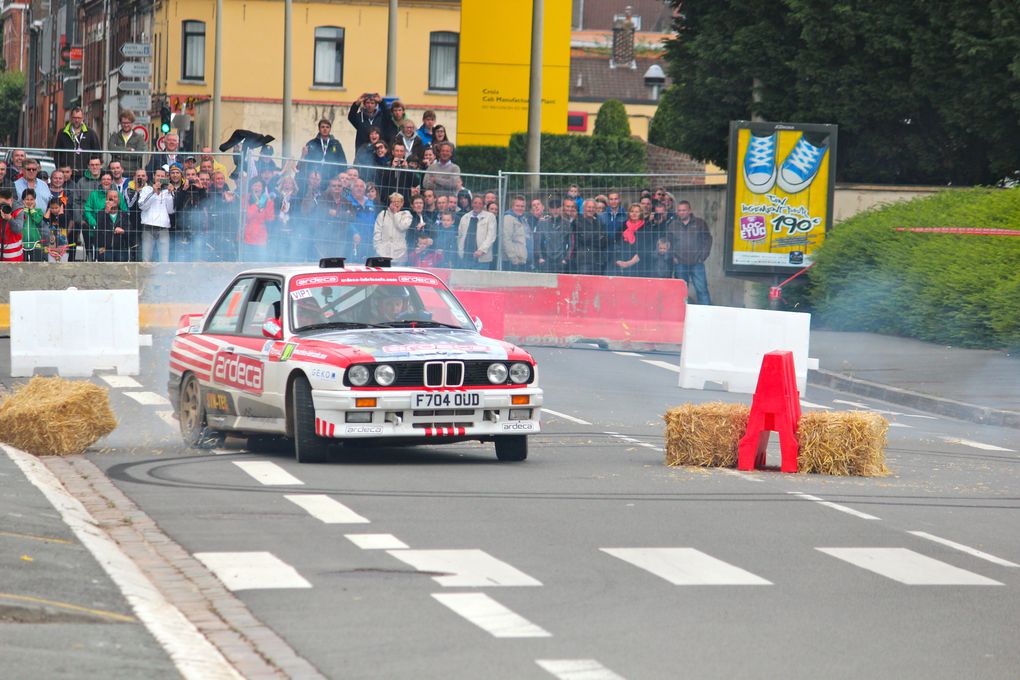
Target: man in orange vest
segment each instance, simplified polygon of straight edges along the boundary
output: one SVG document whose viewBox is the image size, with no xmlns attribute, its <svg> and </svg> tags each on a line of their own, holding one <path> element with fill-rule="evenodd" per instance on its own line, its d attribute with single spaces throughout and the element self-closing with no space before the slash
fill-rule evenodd
<svg viewBox="0 0 1020 680">
<path fill-rule="evenodd" d="M 14 198 L 13 189 L 4 188 L 0 190 L 0 262 L 24 262 L 24 254 L 22 242 L 22 234 L 24 226 L 24 218 L 21 208 L 14 208 Z"/>
</svg>

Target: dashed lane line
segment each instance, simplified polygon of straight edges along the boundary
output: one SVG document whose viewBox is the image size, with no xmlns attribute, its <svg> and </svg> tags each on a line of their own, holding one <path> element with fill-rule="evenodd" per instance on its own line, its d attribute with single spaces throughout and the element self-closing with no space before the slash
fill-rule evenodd
<svg viewBox="0 0 1020 680">
<path fill-rule="evenodd" d="M 677 373 L 681 373 L 681 368 L 677 365 L 662 361 L 658 360 L 654 360 L 642 359 L 641 361 L 649 365 L 661 368 Z"/>
<path fill-rule="evenodd" d="M 613 353 L 620 356 L 635 357 L 641 357 L 642 355 L 638 353 L 625 351 L 613 351 Z"/>
<path fill-rule="evenodd" d="M 989 554 L 977 549 L 946 539 L 938 537 L 923 531 L 909 531 L 908 533 L 946 546 L 987 561 L 1001 566 L 1015 568 L 1020 568 L 1020 564 L 1015 563 Z"/>
<path fill-rule="evenodd" d="M 540 638 L 551 637 L 551 634 L 539 626 L 522 617 L 484 593 L 433 593 L 432 597 L 451 610 L 497 638 Z"/>
<path fill-rule="evenodd" d="M 1004 585 L 999 582 L 969 571 L 942 562 L 905 548 L 815 548 L 819 551 L 864 569 L 907 585 Z"/>
<path fill-rule="evenodd" d="M 674 585 L 772 585 L 770 581 L 693 548 L 600 548 L 601 551 L 640 568 L 661 578 Z"/>
<path fill-rule="evenodd" d="M 826 507 L 863 519 L 880 521 L 880 518 L 854 509 L 843 505 L 827 501 L 821 498 L 798 491 L 792 491 L 787 493 L 802 499 L 815 502 Z"/>
<path fill-rule="evenodd" d="M 327 495 L 287 494 L 284 498 L 307 511 L 313 517 L 327 524 L 368 524 L 370 520 L 358 514 L 340 502 Z"/>
<path fill-rule="evenodd" d="M 857 408 L 874 412 L 883 415 L 898 416 L 932 420 L 937 420 L 938 417 L 918 414 L 911 414 L 894 411 L 879 409 L 864 403 L 838 399 L 834 399 L 833 403 L 853 406 Z"/>
<path fill-rule="evenodd" d="M 345 537 L 358 547 L 365 550 L 398 550 L 410 548 L 409 546 L 399 539 L 391 534 L 382 533 L 378 534 L 345 534 Z"/>
<path fill-rule="evenodd" d="M 178 420 L 174 416 L 173 411 L 161 410 L 154 413 L 166 424 L 175 430 L 180 428 Z"/>
<path fill-rule="evenodd" d="M 800 403 L 803 408 L 816 408 L 820 409 L 831 410 L 832 407 L 824 405 L 818 404 L 804 400 L 800 400 Z"/>
<path fill-rule="evenodd" d="M 171 404 L 166 398 L 151 391 L 143 391 L 141 392 L 124 392 L 123 394 L 142 405 L 149 406 L 165 406 Z"/>
<path fill-rule="evenodd" d="M 946 436 L 941 437 L 942 441 L 951 444 L 956 444 L 987 451 L 1012 452 L 1016 452 L 1012 449 L 1006 448 L 965 439 Z"/>
<path fill-rule="evenodd" d="M 722 472 L 739 477 L 747 481 L 760 483 L 764 481 L 762 478 L 752 476 L 742 471 L 730 468 L 715 468 Z"/>
<path fill-rule="evenodd" d="M 539 659 L 535 661 L 541 668 L 560 680 L 624 680 L 623 677 L 606 668 L 594 659 Z"/>
<path fill-rule="evenodd" d="M 135 389 L 140 388 L 143 386 L 130 376 L 112 375 L 100 375 L 99 377 L 111 387 L 119 389 Z"/>
<path fill-rule="evenodd" d="M 269 552 L 257 551 L 248 552 L 209 552 L 195 553 L 194 557 L 204 564 L 231 591 L 262 589 L 283 589 L 312 588 L 311 584 L 298 573 L 296 569 Z"/>
<path fill-rule="evenodd" d="M 543 406 L 542 411 L 549 414 L 577 424 L 586 425 L 592 425 L 592 423 L 588 421 L 550 409 Z"/>
<path fill-rule="evenodd" d="M 420 571 L 443 574 L 432 578 L 443 587 L 496 587 L 541 586 L 541 582 L 510 565 L 478 549 L 458 549 L 456 550 L 391 550 L 388 554 Z"/>
<path fill-rule="evenodd" d="M 274 463 L 267 461 L 233 461 L 233 464 L 248 474 L 261 484 L 269 486 L 282 485 L 304 485 L 304 483 Z"/>
</svg>

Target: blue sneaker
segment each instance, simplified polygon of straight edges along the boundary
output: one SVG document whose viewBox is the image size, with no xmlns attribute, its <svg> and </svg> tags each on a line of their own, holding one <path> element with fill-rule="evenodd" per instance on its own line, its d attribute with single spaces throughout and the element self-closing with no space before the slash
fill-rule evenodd
<svg viewBox="0 0 1020 680">
<path fill-rule="evenodd" d="M 828 137 L 822 146 L 815 146 L 809 142 L 802 136 L 797 142 L 793 149 L 780 168 L 778 179 L 778 185 L 784 191 L 790 194 L 798 193 L 811 185 L 817 173 L 821 163 L 828 149 Z"/>
<path fill-rule="evenodd" d="M 771 190 L 777 178 L 776 155 L 777 138 L 775 133 L 766 137 L 757 136 L 751 133 L 744 159 L 743 170 L 746 187 L 753 193 L 763 194 Z"/>
</svg>

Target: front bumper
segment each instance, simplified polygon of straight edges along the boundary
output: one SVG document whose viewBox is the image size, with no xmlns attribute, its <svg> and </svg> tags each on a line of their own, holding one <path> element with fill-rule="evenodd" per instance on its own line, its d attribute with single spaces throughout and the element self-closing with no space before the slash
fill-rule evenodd
<svg viewBox="0 0 1020 680">
<path fill-rule="evenodd" d="M 415 408 L 415 395 L 423 393 L 417 390 L 361 391 L 312 390 L 312 395 L 316 418 L 316 432 L 321 436 L 337 438 L 382 438 L 396 437 L 419 438 L 487 438 L 498 436 L 539 433 L 543 394 L 541 388 L 530 387 L 510 390 L 469 390 L 479 395 L 479 405 L 470 407 Z M 375 407 L 357 407 L 355 399 L 375 399 Z M 528 404 L 512 404 L 511 398 L 528 396 Z M 371 415 L 353 415 L 355 419 L 371 418 L 368 422 L 351 422 L 352 414 L 366 414 Z"/>
</svg>

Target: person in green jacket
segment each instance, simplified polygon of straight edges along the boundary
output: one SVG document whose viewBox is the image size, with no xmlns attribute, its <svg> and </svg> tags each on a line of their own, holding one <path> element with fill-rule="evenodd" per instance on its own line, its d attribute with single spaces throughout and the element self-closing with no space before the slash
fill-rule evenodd
<svg viewBox="0 0 1020 680">
<path fill-rule="evenodd" d="M 34 189 L 26 188 L 23 193 L 22 198 L 24 221 L 24 227 L 22 236 L 25 255 L 25 261 L 42 262 L 47 261 L 47 251 L 45 247 L 48 243 L 50 235 L 48 226 L 43 219 L 43 211 L 37 207 L 36 202 L 37 198 Z"/>
<path fill-rule="evenodd" d="M 99 243 L 97 228 L 97 215 L 105 210 L 107 194 L 112 188 L 113 181 L 112 174 L 108 171 L 102 171 L 99 177 L 99 188 L 91 192 L 86 200 L 83 212 L 85 223 L 82 227 L 82 233 L 88 261 L 97 261 Z M 120 210 L 126 211 L 127 207 L 124 197 L 120 194 Z"/>
</svg>

